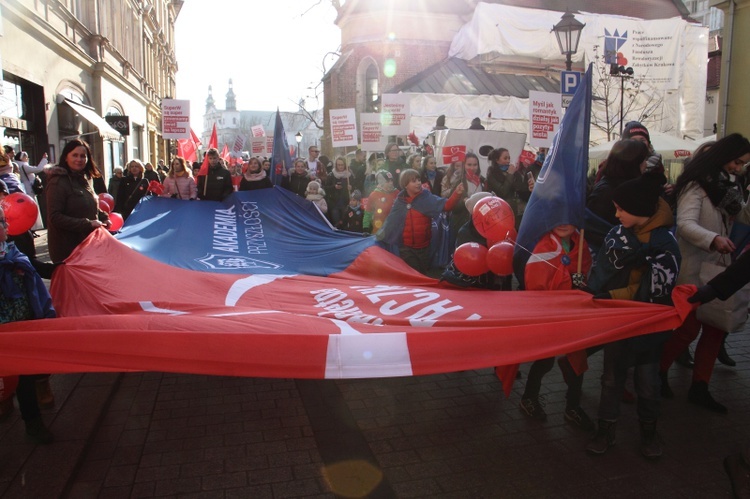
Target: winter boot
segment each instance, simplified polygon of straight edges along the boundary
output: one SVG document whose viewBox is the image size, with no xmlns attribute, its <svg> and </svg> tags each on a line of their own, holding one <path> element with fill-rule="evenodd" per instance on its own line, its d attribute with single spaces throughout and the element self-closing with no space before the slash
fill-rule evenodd
<svg viewBox="0 0 750 499">
<path fill-rule="evenodd" d="M 679 365 L 689 369 L 694 369 L 694 360 L 689 347 L 687 347 L 674 361 Z"/>
<path fill-rule="evenodd" d="M 598 422 L 598 427 L 594 436 L 586 447 L 586 451 L 591 454 L 601 455 L 605 453 L 611 446 L 615 445 L 616 441 L 615 435 L 616 421 L 609 421 L 600 419 Z"/>
<path fill-rule="evenodd" d="M 37 444 L 41 444 L 46 445 L 52 443 L 54 439 L 53 435 L 45 425 L 41 417 L 37 417 L 29 421 L 25 422 L 27 438 Z"/>
<path fill-rule="evenodd" d="M 688 401 L 694 404 L 714 412 L 727 415 L 728 411 L 727 407 L 714 400 L 708 390 L 708 386 L 706 382 L 694 381 L 689 390 L 688 397 Z"/>
<path fill-rule="evenodd" d="M 640 420 L 641 450 L 642 455 L 648 459 L 658 459 L 662 454 L 662 449 L 661 440 L 656 429 L 656 420 Z"/>
</svg>

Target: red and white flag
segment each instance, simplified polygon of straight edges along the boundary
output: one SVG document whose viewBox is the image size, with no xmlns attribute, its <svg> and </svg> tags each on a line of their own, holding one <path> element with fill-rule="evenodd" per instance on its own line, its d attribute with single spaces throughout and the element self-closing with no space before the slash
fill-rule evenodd
<svg viewBox="0 0 750 499">
<path fill-rule="evenodd" d="M 214 123 L 208 146 L 208 149 L 214 148 L 218 148 L 218 141 L 217 137 L 216 124 Z M 204 155 L 203 162 L 201 167 L 197 175 L 200 176 L 204 176 L 208 174 L 209 163 L 207 155 Z"/>
<path fill-rule="evenodd" d="M 229 149 L 227 144 L 225 144 L 220 154 L 220 156 L 225 162 L 229 162 L 230 154 Z"/>
</svg>

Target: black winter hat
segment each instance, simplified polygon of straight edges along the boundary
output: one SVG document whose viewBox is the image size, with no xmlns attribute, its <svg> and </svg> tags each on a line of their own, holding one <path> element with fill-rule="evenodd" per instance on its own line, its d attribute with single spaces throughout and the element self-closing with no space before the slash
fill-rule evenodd
<svg viewBox="0 0 750 499">
<path fill-rule="evenodd" d="M 658 175 L 648 172 L 636 178 L 625 182 L 621 184 L 614 190 L 612 200 L 624 211 L 632 215 L 642 217 L 651 217 L 656 213 L 659 199 L 662 189 L 661 180 Z"/>
<path fill-rule="evenodd" d="M 650 135 L 648 129 L 644 125 L 637 121 L 631 121 L 625 124 L 622 135 L 622 139 L 630 139 L 636 136 L 644 136 L 650 144 Z"/>
</svg>

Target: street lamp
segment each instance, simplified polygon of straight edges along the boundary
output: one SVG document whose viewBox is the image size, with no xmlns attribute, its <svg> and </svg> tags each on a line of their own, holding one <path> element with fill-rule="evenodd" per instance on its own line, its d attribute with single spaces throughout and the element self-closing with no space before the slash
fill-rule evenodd
<svg viewBox="0 0 750 499">
<path fill-rule="evenodd" d="M 553 26 L 552 31 L 555 33 L 561 54 L 566 55 L 566 70 L 570 71 L 572 67 L 572 62 L 571 58 L 572 54 L 576 53 L 579 45 L 581 31 L 585 25 L 576 19 L 573 14 L 566 10 L 561 19 L 557 24 Z"/>
<path fill-rule="evenodd" d="M 295 139 L 297 143 L 297 158 L 299 158 L 301 157 L 300 150 L 300 145 L 302 141 L 303 137 L 304 136 L 300 133 L 302 132 L 297 132 L 296 136 L 295 134 Z"/>
<path fill-rule="evenodd" d="M 615 76 L 621 78 L 620 113 L 620 138 L 622 137 L 624 116 L 624 88 L 625 80 L 633 77 L 634 71 L 632 67 L 625 67 L 614 63 L 610 65 L 610 70 L 609 72 L 610 76 Z"/>
</svg>

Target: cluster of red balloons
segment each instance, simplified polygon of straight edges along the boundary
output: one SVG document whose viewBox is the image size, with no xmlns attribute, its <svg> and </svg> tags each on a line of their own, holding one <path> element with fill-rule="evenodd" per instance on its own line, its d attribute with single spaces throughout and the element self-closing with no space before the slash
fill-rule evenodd
<svg viewBox="0 0 750 499">
<path fill-rule="evenodd" d="M 475 227 L 480 234 L 487 239 L 489 248 L 478 243 L 472 242 L 462 244 L 454 251 L 454 263 L 457 269 L 468 276 L 477 276 L 491 271 L 495 274 L 503 276 L 513 274 L 513 263 L 514 242 L 516 238 L 515 219 L 512 209 L 508 203 L 501 198 L 492 196 L 479 200 L 472 211 L 472 220 Z"/>
<path fill-rule="evenodd" d="M 36 202 L 29 196 L 20 192 L 16 192 L 5 197 L 0 204 L 2 206 L 8 226 L 7 233 L 12 236 L 23 234 L 32 228 L 36 221 L 39 212 Z"/>
<path fill-rule="evenodd" d="M 163 194 L 164 189 L 162 184 L 159 182 L 155 180 L 154 180 L 150 182 L 148 187 L 148 191 L 156 195 L 160 195 Z"/>
<path fill-rule="evenodd" d="M 124 223 L 124 220 L 121 214 L 112 211 L 114 208 L 115 202 L 114 197 L 107 193 L 98 194 L 99 209 L 109 214 L 110 226 L 108 229 L 113 232 L 120 230 Z"/>
</svg>

